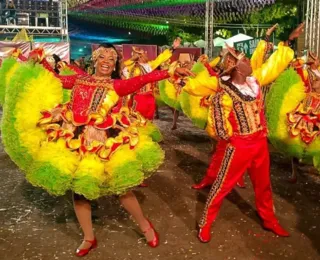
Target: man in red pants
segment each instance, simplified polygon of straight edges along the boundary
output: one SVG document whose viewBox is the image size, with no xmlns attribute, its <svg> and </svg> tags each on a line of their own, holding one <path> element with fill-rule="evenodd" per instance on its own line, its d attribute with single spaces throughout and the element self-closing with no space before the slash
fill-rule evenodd
<svg viewBox="0 0 320 260">
<path fill-rule="evenodd" d="M 207 200 L 204 212 L 199 224 L 199 232 L 198 237 L 200 241 L 205 243 L 210 241 L 210 230 L 225 197 L 233 188 L 247 170 L 254 188 L 256 200 L 256 208 L 263 222 L 263 227 L 282 237 L 286 237 L 290 234 L 281 227 L 274 212 L 270 176 L 270 168 L 266 121 L 264 115 L 263 102 L 260 87 L 266 85 L 275 80 L 288 66 L 294 56 L 294 52 L 288 47 L 280 45 L 278 49 L 262 67 L 253 72 L 249 59 L 243 54 L 229 47 L 222 61 L 224 72 L 220 77 L 210 77 L 205 73 L 200 74 L 196 77 L 187 81 L 184 90 L 191 94 L 201 96 L 212 92 L 211 104 L 209 110 L 208 126 L 207 130 L 211 136 L 215 136 L 219 141 L 211 162 L 210 175 L 216 177 L 214 181 Z M 297 38 L 302 31 L 304 25 L 300 25 L 290 36 L 290 40 Z"/>
<path fill-rule="evenodd" d="M 251 65 L 253 65 L 254 69 L 260 68 L 264 62 L 265 62 L 270 51 L 273 46 L 273 44 L 269 42 L 270 37 L 274 31 L 275 31 L 279 24 L 275 24 L 275 25 L 268 29 L 266 33 L 266 36 L 264 40 L 260 42 L 253 55 L 251 60 Z M 217 172 L 215 170 L 214 159 L 210 164 L 205 177 L 203 178 L 201 182 L 196 184 L 192 185 L 192 188 L 196 190 L 200 190 L 207 187 L 211 186 L 215 180 L 217 176 L 216 177 Z M 237 182 L 237 186 L 241 188 L 245 188 L 244 176 L 241 176 Z M 212 76 L 217 73 L 213 71 L 211 67 L 206 65 L 208 71 L 211 76 Z M 264 89 L 267 89 L 271 86 L 263 86 L 263 88 L 262 93 Z M 220 71 L 221 74 L 223 71 Z M 223 68 L 219 68 L 221 69 L 223 70 Z"/>
</svg>

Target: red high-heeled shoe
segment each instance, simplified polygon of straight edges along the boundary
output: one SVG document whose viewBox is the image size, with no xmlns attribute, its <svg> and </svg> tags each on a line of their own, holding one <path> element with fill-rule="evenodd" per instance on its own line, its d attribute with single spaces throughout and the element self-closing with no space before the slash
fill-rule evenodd
<svg viewBox="0 0 320 260">
<path fill-rule="evenodd" d="M 154 233 L 154 237 L 153 240 L 149 241 L 147 241 L 147 243 L 150 247 L 154 248 L 158 246 L 159 244 L 159 235 L 155 229 L 154 228 L 152 224 L 149 220 L 147 220 L 150 226 L 147 230 L 143 232 L 144 234 L 151 230 L 152 229 Z"/>
<path fill-rule="evenodd" d="M 91 250 L 96 248 L 97 246 L 97 240 L 95 239 L 93 240 L 85 240 L 85 242 L 87 242 L 91 244 L 91 246 L 89 248 L 85 249 L 77 249 L 76 252 L 76 256 L 81 257 L 82 257 L 88 254 Z"/>
<path fill-rule="evenodd" d="M 199 190 L 203 189 L 212 185 L 214 181 L 210 179 L 205 177 L 200 183 L 192 185 L 192 187 L 191 185 L 192 189 Z"/>
</svg>

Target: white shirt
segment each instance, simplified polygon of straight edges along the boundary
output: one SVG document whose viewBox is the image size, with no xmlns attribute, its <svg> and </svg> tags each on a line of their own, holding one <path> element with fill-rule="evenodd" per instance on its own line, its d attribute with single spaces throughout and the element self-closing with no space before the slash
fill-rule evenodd
<svg viewBox="0 0 320 260">
<path fill-rule="evenodd" d="M 237 84 L 233 82 L 232 83 L 242 94 L 248 96 L 256 98 L 258 95 L 260 91 L 260 87 L 257 81 L 254 77 L 247 77 L 246 82 L 243 84 Z M 231 78 L 229 77 L 231 76 L 225 76 L 221 78 L 225 81 Z"/>
</svg>

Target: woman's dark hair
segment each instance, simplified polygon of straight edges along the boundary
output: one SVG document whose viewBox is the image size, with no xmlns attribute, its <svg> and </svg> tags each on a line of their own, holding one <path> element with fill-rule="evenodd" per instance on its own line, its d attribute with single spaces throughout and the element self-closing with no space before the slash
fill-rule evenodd
<svg viewBox="0 0 320 260">
<path fill-rule="evenodd" d="M 61 59 L 58 55 L 54 54 L 52 56 L 54 59 L 56 63 L 57 63 L 61 61 Z"/>
<path fill-rule="evenodd" d="M 115 71 L 112 72 L 111 77 L 113 79 L 121 79 L 121 66 L 120 61 L 119 57 L 120 58 L 119 54 L 114 45 L 107 43 L 103 43 L 98 46 L 100 47 L 108 48 L 112 48 L 116 51 L 117 55 L 117 58 L 115 67 Z"/>
<path fill-rule="evenodd" d="M 55 61 L 55 66 L 54 71 L 58 74 L 59 74 L 58 63 L 59 61 L 60 63 L 61 59 L 58 55 L 54 54 L 52 56 Z"/>
</svg>

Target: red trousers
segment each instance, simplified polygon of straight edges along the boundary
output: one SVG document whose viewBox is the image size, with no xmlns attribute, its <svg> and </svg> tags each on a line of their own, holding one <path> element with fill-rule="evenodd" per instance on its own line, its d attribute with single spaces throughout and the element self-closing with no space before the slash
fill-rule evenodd
<svg viewBox="0 0 320 260">
<path fill-rule="evenodd" d="M 257 211 L 262 219 L 266 222 L 277 222 L 273 208 L 272 192 L 270 178 L 270 163 L 267 139 L 263 133 L 258 133 L 247 138 L 241 137 L 233 137 L 229 142 L 225 141 L 219 141 L 211 162 L 210 172 L 208 172 L 206 177 L 212 176 L 215 180 L 213 184 L 208 197 L 203 215 L 200 221 L 200 227 L 212 224 L 215 220 L 224 198 L 233 189 L 237 182 L 243 175 L 247 171 L 252 182 L 255 194 L 256 204 Z"/>
</svg>

